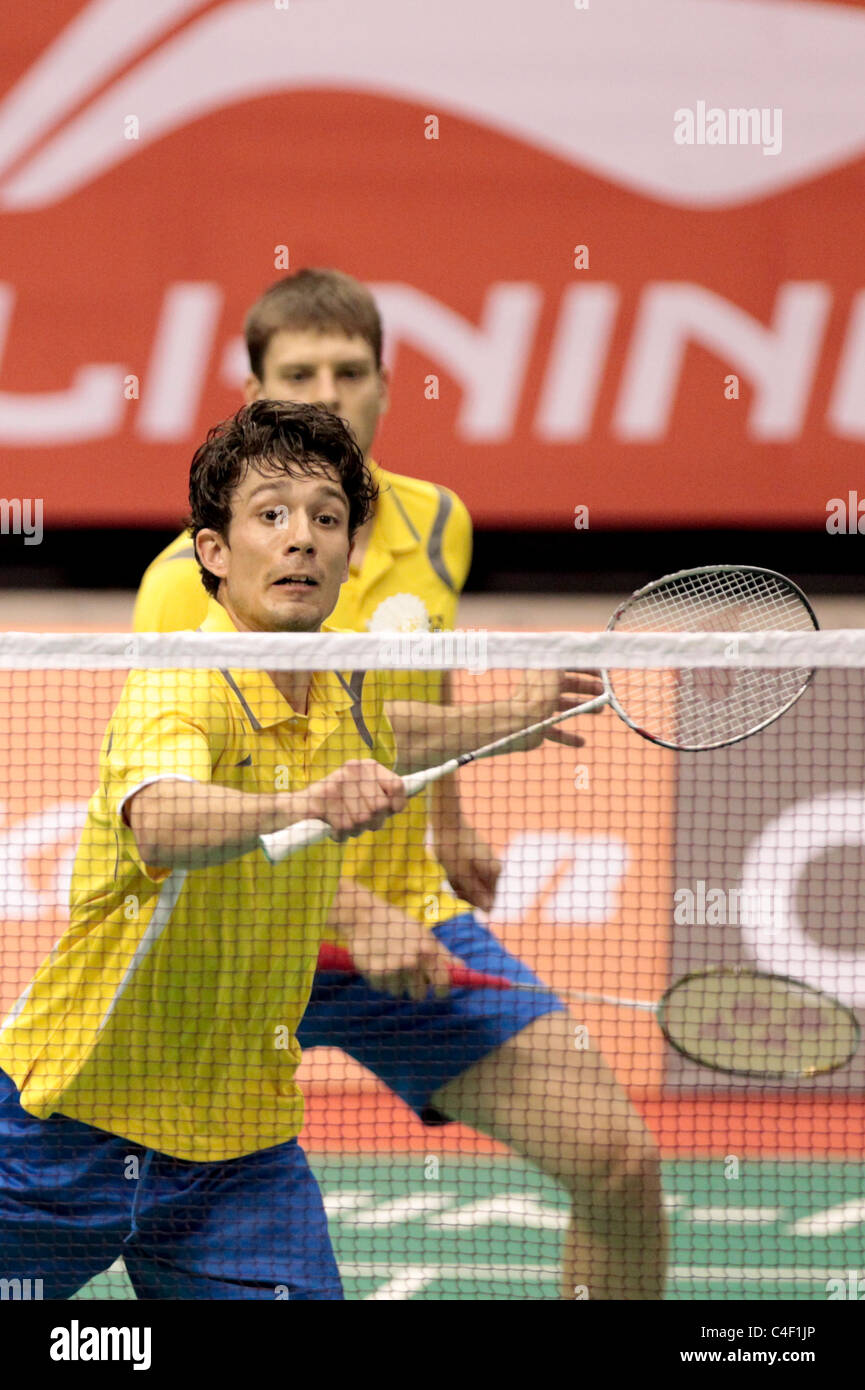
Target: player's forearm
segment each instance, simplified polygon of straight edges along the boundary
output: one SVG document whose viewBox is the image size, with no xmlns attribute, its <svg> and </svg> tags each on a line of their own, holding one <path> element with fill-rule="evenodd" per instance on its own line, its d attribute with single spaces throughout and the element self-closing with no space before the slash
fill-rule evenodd
<svg viewBox="0 0 865 1390">
<path fill-rule="evenodd" d="M 431 785 L 429 799 L 429 819 L 436 839 L 442 834 L 456 829 L 462 821 L 462 811 L 457 773 L 442 778 Z"/>
<path fill-rule="evenodd" d="M 387 703 L 386 712 L 394 732 L 398 751 L 397 771 L 401 774 L 437 765 L 470 750 L 480 747 L 523 729 L 544 715 L 536 703 L 525 699 L 510 699 L 501 701 L 465 704 L 434 705 L 419 701 L 398 701 Z"/>
<path fill-rule="evenodd" d="M 405 912 L 372 893 L 355 879 L 344 874 L 341 879 L 328 916 L 328 924 L 338 936 L 350 943 L 359 931 L 368 937 L 371 932 L 380 933 L 383 939 L 387 936 L 389 929 L 404 925 L 406 918 Z"/>
<path fill-rule="evenodd" d="M 275 831 L 307 818 L 311 813 L 306 792 L 265 794 L 248 793 L 214 785 L 165 779 L 149 785 L 136 794 L 127 805 L 125 813 L 144 862 L 159 868 L 192 869 L 226 862 L 257 848 L 259 835 Z"/>
</svg>

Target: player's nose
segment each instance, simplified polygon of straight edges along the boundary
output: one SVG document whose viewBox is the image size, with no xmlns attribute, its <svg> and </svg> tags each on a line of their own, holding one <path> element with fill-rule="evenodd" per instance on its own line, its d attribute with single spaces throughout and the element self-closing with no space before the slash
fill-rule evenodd
<svg viewBox="0 0 865 1390">
<path fill-rule="evenodd" d="M 279 528 L 282 536 L 283 548 L 287 554 L 300 549 L 311 553 L 315 548 L 313 531 L 310 520 L 305 511 L 299 510 L 287 516 L 284 526 Z"/>
<path fill-rule="evenodd" d="M 322 368 L 319 373 L 317 381 L 317 403 L 336 414 L 340 399 L 339 392 L 335 375 L 330 368 Z"/>
</svg>

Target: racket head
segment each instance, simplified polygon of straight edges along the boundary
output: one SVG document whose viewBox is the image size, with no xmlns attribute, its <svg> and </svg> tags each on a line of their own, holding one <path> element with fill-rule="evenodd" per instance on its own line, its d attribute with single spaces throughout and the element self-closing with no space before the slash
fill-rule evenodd
<svg viewBox="0 0 865 1390">
<path fill-rule="evenodd" d="M 653 743 L 679 751 L 706 751 L 732 745 L 767 727 L 789 710 L 804 693 L 814 677 L 813 668 L 738 668 L 732 658 L 730 666 L 673 670 L 604 670 L 602 674 L 611 706 L 630 727 Z M 816 631 L 820 627 L 809 600 L 798 586 L 778 572 L 751 566 L 716 565 L 674 572 L 644 586 L 618 607 L 607 626 L 609 630 L 632 632 L 729 632 L 733 638 L 737 633 L 763 631 Z"/>
<path fill-rule="evenodd" d="M 692 973 L 675 982 L 666 992 L 658 1005 L 657 1020 L 668 1042 L 680 1054 L 698 1064 L 723 1073 L 772 1080 L 800 1080 L 834 1072 L 847 1065 L 859 1048 L 861 1029 L 853 1010 L 830 995 L 792 978 L 741 968 L 719 968 Z"/>
</svg>

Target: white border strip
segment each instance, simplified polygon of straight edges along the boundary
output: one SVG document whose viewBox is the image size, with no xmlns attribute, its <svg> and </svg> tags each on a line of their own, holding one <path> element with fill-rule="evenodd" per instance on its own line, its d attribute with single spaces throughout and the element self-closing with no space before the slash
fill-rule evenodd
<svg viewBox="0 0 865 1390">
<path fill-rule="evenodd" d="M 188 876 L 188 870 L 179 870 L 171 873 L 163 882 L 152 915 L 129 964 L 96 1030 L 97 1039 L 101 1034 L 137 971 L 169 924 L 175 907 Z"/>
<path fill-rule="evenodd" d="M 672 667 L 865 668 L 865 629 L 794 632 L 725 633 L 509 632 L 462 629 L 453 632 L 397 634 L 392 633 L 276 634 L 243 633 L 99 634 L 0 633 L 0 670 L 243 669 L 247 670 L 462 669 L 477 672 L 493 669 L 578 669 L 586 667 L 656 669 Z"/>
</svg>

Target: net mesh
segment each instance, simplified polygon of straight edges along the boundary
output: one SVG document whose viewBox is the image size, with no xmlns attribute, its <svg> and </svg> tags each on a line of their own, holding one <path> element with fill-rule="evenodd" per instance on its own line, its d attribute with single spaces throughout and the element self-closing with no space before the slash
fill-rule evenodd
<svg viewBox="0 0 865 1390">
<path fill-rule="evenodd" d="M 395 1002 L 353 976 L 313 974 L 320 940 L 336 940 L 378 968 L 409 920 L 478 970 L 651 1003 L 689 972 L 743 967 L 789 976 L 865 1012 L 865 634 L 825 632 L 744 636 L 728 659 L 719 634 L 443 634 L 390 642 L 364 637 L 0 637 L 2 1010 L 0 1277 L 15 1298 L 28 1286 L 45 1298 L 218 1297 L 329 1297 L 338 1273 L 349 1298 L 497 1299 L 651 1297 L 663 1268 L 668 1299 L 817 1299 L 863 1264 L 865 1060 L 860 1050 L 840 1072 L 791 1082 L 731 1077 L 699 1067 L 671 1048 L 650 1011 L 512 992 L 463 992 L 448 1001 Z M 466 748 L 503 732 L 543 670 L 605 666 L 637 677 L 718 671 L 727 679 L 814 670 L 810 688 L 778 721 L 736 746 L 691 755 L 650 744 L 608 710 L 566 726 L 586 739 L 573 749 L 554 742 L 465 768 L 458 776 L 459 818 L 451 790 L 345 847 L 329 844 L 272 867 L 255 844 L 256 829 L 277 829 L 291 798 L 351 760 L 440 753 L 434 727 L 416 711 L 387 722 L 388 693 L 431 671 L 450 669 Z M 321 1192 L 331 1246 L 299 1153 L 306 1153 Z M 629 1196 L 612 1196 L 604 1177 L 624 1163 Z M 496 881 L 490 911 L 466 915 Z M 315 670 L 305 711 L 303 671 Z M 346 894 L 337 933 L 334 894 Z"/>
</svg>

